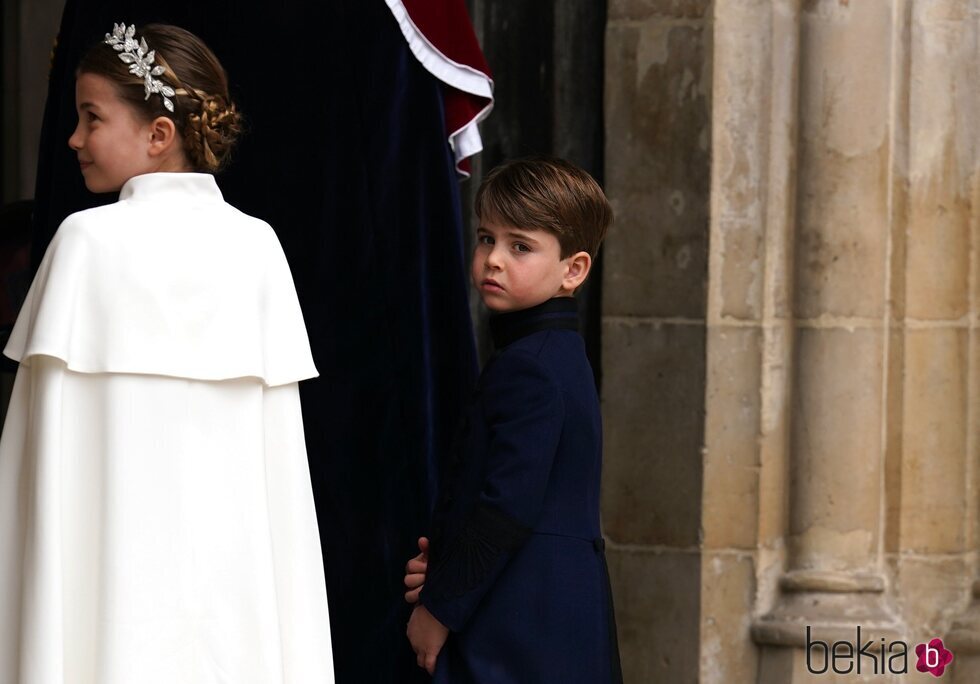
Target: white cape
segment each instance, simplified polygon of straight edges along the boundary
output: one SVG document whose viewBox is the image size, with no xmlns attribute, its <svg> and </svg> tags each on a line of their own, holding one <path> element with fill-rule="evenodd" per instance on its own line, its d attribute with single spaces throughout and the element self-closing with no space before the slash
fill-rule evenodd
<svg viewBox="0 0 980 684">
<path fill-rule="evenodd" d="M 225 204 L 211 175 L 149 174 L 128 180 L 115 204 L 74 214 L 63 223 L 47 251 L 4 354 L 21 362 L 0 443 L 0 682 L 14 684 L 312 684 L 334 681 L 327 601 L 305 446 L 297 381 L 316 376 L 301 313 L 284 255 L 271 228 Z"/>
</svg>

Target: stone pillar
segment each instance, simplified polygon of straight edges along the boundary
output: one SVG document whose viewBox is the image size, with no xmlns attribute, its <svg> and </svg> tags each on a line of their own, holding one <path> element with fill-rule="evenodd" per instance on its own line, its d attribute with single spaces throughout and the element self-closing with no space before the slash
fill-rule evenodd
<svg viewBox="0 0 980 684">
<path fill-rule="evenodd" d="M 790 438 L 789 515 L 787 541 L 787 570 L 778 582 L 781 593 L 774 608 L 752 626 L 754 639 L 763 646 L 759 682 L 795 682 L 806 675 L 800 665 L 806 633 L 830 643 L 840 640 L 854 642 L 857 624 L 866 638 L 898 638 L 902 628 L 885 605 L 882 557 L 883 468 L 885 444 L 891 249 L 890 183 L 894 136 L 891 89 L 896 20 L 894 4 L 817 0 L 804 3 L 800 21 L 798 166 L 793 296 L 794 341 Z"/>
<path fill-rule="evenodd" d="M 976 574 L 978 469 L 980 362 L 977 331 L 980 229 L 980 131 L 975 114 L 980 110 L 980 50 L 977 19 L 980 4 L 974 0 L 943 0 L 913 7 L 911 41 L 909 235 L 907 289 L 907 374 L 920 390 L 906 401 L 908 463 L 904 471 L 903 540 L 899 571 L 917 623 L 926 626 L 918 638 L 936 637 L 946 623 L 950 625 L 945 644 L 954 654 L 953 681 L 957 684 L 980 681 L 980 580 L 956 581 Z"/>
<path fill-rule="evenodd" d="M 705 375 L 705 291 L 709 205 L 711 64 L 709 0 L 666 2 L 610 0 L 606 38 L 605 97 L 606 189 L 617 215 L 605 245 L 602 278 L 602 398 L 604 431 L 603 522 L 617 614 L 624 678 L 628 682 L 697 683 L 700 648 L 701 534 Z"/>
<path fill-rule="evenodd" d="M 796 80 L 799 27 L 798 3 L 791 0 L 718 0 L 714 6 L 712 109 L 712 184 L 707 315 L 707 373 L 704 466 L 700 683 L 755 682 L 759 651 L 751 639 L 749 620 L 771 568 L 782 566 L 785 508 L 788 372 L 791 367 L 791 254 L 795 183 Z"/>
</svg>

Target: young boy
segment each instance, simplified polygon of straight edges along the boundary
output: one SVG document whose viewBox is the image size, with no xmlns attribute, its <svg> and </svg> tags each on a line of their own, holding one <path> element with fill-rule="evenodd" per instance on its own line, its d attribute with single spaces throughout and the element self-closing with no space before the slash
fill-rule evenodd
<svg viewBox="0 0 980 684">
<path fill-rule="evenodd" d="M 496 351 L 480 376 L 446 479 L 435 516 L 430 558 L 426 564 L 427 539 L 420 539 L 421 554 L 408 564 L 406 599 L 416 602 L 407 633 L 420 663 L 440 682 L 604 684 L 621 681 L 612 606 L 599 523 L 601 431 L 598 397 L 578 326 L 577 306 L 572 296 L 585 280 L 613 214 L 601 189 L 585 171 L 558 159 L 526 159 L 505 163 L 487 175 L 477 194 L 475 210 L 480 222 L 470 275 L 491 313 L 490 325 Z"/>
</svg>

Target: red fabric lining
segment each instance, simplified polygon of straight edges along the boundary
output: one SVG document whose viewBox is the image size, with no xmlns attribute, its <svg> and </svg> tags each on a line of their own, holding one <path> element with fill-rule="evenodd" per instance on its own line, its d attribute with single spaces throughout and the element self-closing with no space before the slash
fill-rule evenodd
<svg viewBox="0 0 980 684">
<path fill-rule="evenodd" d="M 463 0 L 402 0 L 404 6 L 414 24 L 427 40 L 448 59 L 481 72 L 491 79 L 492 75 L 477 39 Z M 445 118 L 447 134 L 451 135 L 476 119 L 493 100 L 464 92 L 444 83 Z M 459 171 L 468 174 L 469 161 L 462 159 L 458 161 Z"/>
</svg>

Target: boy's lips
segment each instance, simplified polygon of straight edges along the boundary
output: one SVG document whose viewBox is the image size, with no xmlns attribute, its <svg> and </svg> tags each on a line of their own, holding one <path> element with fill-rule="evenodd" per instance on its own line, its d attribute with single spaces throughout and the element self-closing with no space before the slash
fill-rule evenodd
<svg viewBox="0 0 980 684">
<path fill-rule="evenodd" d="M 481 283 L 481 288 L 487 290 L 492 291 L 504 291 L 504 288 L 496 281 L 492 279 L 484 279 Z"/>
<path fill-rule="evenodd" d="M 79 164 L 82 171 L 92 165 L 93 162 L 89 161 L 79 160 Z"/>
</svg>

